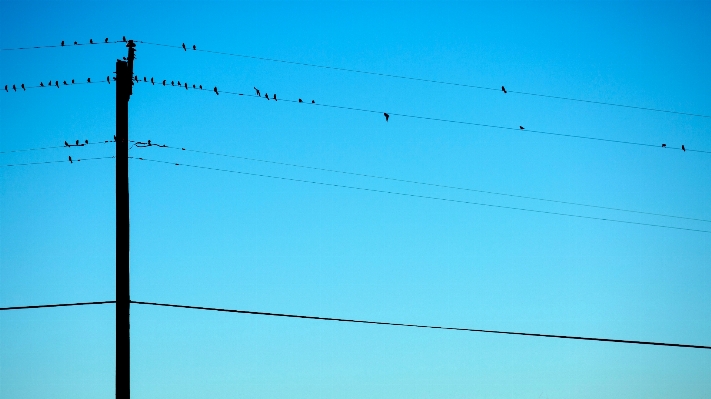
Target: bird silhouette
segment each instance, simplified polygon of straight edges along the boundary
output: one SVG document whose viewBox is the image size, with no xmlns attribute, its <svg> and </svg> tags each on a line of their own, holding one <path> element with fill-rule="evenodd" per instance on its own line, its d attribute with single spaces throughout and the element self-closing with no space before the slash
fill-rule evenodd
<svg viewBox="0 0 711 399">
<path fill-rule="evenodd" d="M 193 50 L 196 50 L 196 45 L 194 45 L 192 46 Z"/>
<path fill-rule="evenodd" d="M 24 84 L 21 84 L 21 86 L 24 92 L 25 90 L 26 92 L 25 85 Z"/>
<path fill-rule="evenodd" d="M 275 95 L 274 93 L 273 98 L 276 102 L 277 100 L 276 93 Z"/>
<path fill-rule="evenodd" d="M 41 81 L 40 83 L 40 87 L 44 87 L 44 85 Z"/>
<path fill-rule="evenodd" d="M 664 143 L 662 145 L 663 148 L 666 148 L 667 145 Z"/>
<path fill-rule="evenodd" d="M 74 41 L 74 45 L 78 45 L 77 41 Z"/>
<path fill-rule="evenodd" d="M 681 147 L 684 152 L 686 151 L 685 147 L 683 144 Z"/>
<path fill-rule="evenodd" d="M 149 146 L 153 145 L 151 144 L 151 140 L 148 140 L 147 142 L 148 146 Z"/>
<path fill-rule="evenodd" d="M 5 87 L 6 92 L 8 92 L 8 87 L 6 84 Z"/>
<path fill-rule="evenodd" d="M 110 84 L 110 76 L 107 76 L 107 80 L 106 78 L 107 82 L 108 83 Z"/>
<path fill-rule="evenodd" d="M 78 147 L 79 143 L 79 140 L 76 140 L 76 144 Z"/>
<path fill-rule="evenodd" d="M 88 144 L 88 140 L 85 140 L 85 144 Z"/>
<path fill-rule="evenodd" d="M 136 82 L 139 82 L 139 80 L 138 76 L 135 76 L 134 78 Z"/>
<path fill-rule="evenodd" d="M 255 87 L 253 87 L 256 92 L 256 95 L 260 97 L 261 96 L 260 94 L 260 90 Z"/>
<path fill-rule="evenodd" d="M 388 122 L 390 115 L 388 113 L 384 113 L 384 114 L 386 121 L 387 122 Z"/>
<path fill-rule="evenodd" d="M 185 44 L 183 42 L 182 44 L 182 49 L 183 47 L 184 51 L 187 51 L 186 48 Z"/>
<path fill-rule="evenodd" d="M 70 163 L 73 163 L 71 156 L 69 156 L 68 159 Z"/>
<path fill-rule="evenodd" d="M 151 81 L 151 82 L 154 86 L 154 79 L 152 76 Z"/>
<path fill-rule="evenodd" d="M 184 86 L 187 91 L 188 88 L 188 84 L 186 83 L 184 83 Z"/>
<path fill-rule="evenodd" d="M 147 82 L 147 79 L 144 75 L 143 81 L 146 82 Z"/>
<path fill-rule="evenodd" d="M 299 103 L 303 103 L 303 100 L 299 98 L 298 101 Z"/>
<path fill-rule="evenodd" d="M 16 87 L 13 83 L 13 90 L 16 91 Z"/>
<path fill-rule="evenodd" d="M 75 82 L 74 78 L 73 80 L 72 78 L 72 84 L 76 83 Z"/>
<path fill-rule="evenodd" d="M 202 90 L 203 89 L 202 85 L 199 85 L 199 89 Z"/>
<path fill-rule="evenodd" d="M 93 39 L 90 39 L 90 44 L 94 44 Z"/>
<path fill-rule="evenodd" d="M 59 87 L 59 82 L 57 81 L 55 81 L 55 85 L 58 89 Z"/>
<path fill-rule="evenodd" d="M 503 85 L 501 88 L 501 89 L 506 95 L 507 91 Z"/>
<path fill-rule="evenodd" d="M 310 103 L 315 104 L 315 100 L 311 100 L 313 101 Z"/>
<path fill-rule="evenodd" d="M 166 84 L 166 80 L 162 80 L 164 81 L 162 83 L 164 87 Z"/>
<path fill-rule="evenodd" d="M 126 42 L 127 41 L 125 36 L 123 36 L 122 39 L 123 42 Z"/>
<path fill-rule="evenodd" d="M 61 41 L 61 46 L 64 46 L 65 44 L 65 42 L 63 41 Z"/>
<path fill-rule="evenodd" d="M 69 143 L 66 141 L 64 141 L 64 143 L 66 147 L 70 147 Z"/>
<path fill-rule="evenodd" d="M 520 130 L 524 130 L 524 127 L 523 126 L 519 126 Z"/>
<path fill-rule="evenodd" d="M 105 39 L 105 43 L 108 43 L 108 40 L 110 39 L 106 38 Z"/>
<path fill-rule="evenodd" d="M 177 85 L 180 86 L 181 86 L 181 85 L 180 81 L 177 81 Z"/>
<path fill-rule="evenodd" d="M 171 85 L 174 86 L 174 81 L 171 81 Z"/>
<path fill-rule="evenodd" d="M 269 99 L 268 93 L 265 93 L 265 97 L 268 101 Z"/>
<path fill-rule="evenodd" d="M 87 81 L 87 83 L 91 83 L 90 78 L 88 78 Z"/>
<path fill-rule="evenodd" d="M 196 85 L 194 83 L 192 86 L 193 89 L 196 89 Z"/>
<path fill-rule="evenodd" d="M 66 81 L 67 80 L 63 81 L 64 86 L 65 85 L 68 85 Z"/>
<path fill-rule="evenodd" d="M 215 88 L 213 89 L 216 95 L 220 95 L 219 94 L 217 87 L 213 87 Z"/>
</svg>

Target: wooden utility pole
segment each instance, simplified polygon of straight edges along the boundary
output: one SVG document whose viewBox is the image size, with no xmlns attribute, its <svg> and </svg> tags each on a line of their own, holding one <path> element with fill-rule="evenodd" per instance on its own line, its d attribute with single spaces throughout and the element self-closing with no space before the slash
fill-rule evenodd
<svg viewBox="0 0 711 399">
<path fill-rule="evenodd" d="M 127 42 L 128 52 L 128 57 L 126 61 L 116 60 L 116 134 L 115 138 L 116 150 L 116 399 L 130 399 L 130 277 L 129 256 L 130 234 L 129 207 L 128 152 L 129 148 L 128 127 L 128 104 L 132 92 L 135 45 L 131 39 Z"/>
</svg>

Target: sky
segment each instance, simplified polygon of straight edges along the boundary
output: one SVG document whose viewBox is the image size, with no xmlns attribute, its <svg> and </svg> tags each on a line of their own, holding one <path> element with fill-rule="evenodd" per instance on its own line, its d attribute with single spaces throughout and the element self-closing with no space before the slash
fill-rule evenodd
<svg viewBox="0 0 711 399">
<path fill-rule="evenodd" d="M 710 2 L 23 2 L 0 1 L 0 45 L 1 49 L 126 38 L 138 41 L 134 73 L 140 77 L 203 85 L 207 92 L 136 83 L 129 105 L 129 139 L 232 156 L 228 157 L 158 147 L 130 149 L 130 156 L 167 162 L 130 161 L 131 295 L 133 300 L 305 315 L 605 338 L 711 345 L 711 80 Z M 701 350 L 326 322 L 131 305 L 132 398 L 572 398 L 702 398 L 711 396 L 711 351 Z M 0 307 L 111 300 L 115 298 L 115 166 L 114 152 L 115 106 L 115 84 L 104 83 L 127 48 L 120 44 L 0 51 L 0 98 L 0 166 L 84 158 L 84 161 L 0 167 Z M 0 396 L 4 398 L 114 398 L 115 307 L 104 305 L 0 312 Z M 498 89 L 503 84 L 510 93 L 151 45 L 140 41 L 326 66 Z M 329 172 L 284 165 L 291 164 L 521 196 L 676 216 L 670 217 L 609 210 Z M 523 95 L 516 91 L 704 115 L 693 116 Z M 538 131 L 648 144 L 644 146 L 532 133 Z M 406 196 L 271 178 L 264 175 L 419 196 Z M 95 143 L 89 146 L 16 152 L 7 151 L 62 146 L 65 140 Z M 62 87 L 12 91 L 12 85 L 36 86 L 52 79 Z M 254 87 L 283 101 L 251 97 Z M 476 123 L 471 125 L 407 117 L 403 115 Z M 101 82 L 64 87 L 61 81 Z M 609 220 L 561 216 L 542 211 Z"/>
</svg>

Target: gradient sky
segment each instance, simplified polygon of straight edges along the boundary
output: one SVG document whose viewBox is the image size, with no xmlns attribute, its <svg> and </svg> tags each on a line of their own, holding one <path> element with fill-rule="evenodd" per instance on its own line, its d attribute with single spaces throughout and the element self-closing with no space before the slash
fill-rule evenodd
<svg viewBox="0 0 711 399">
<path fill-rule="evenodd" d="M 711 345 L 711 234 L 590 220 L 381 194 L 139 161 L 130 162 L 131 217 L 131 292 L 133 300 L 435 325 Z M 711 115 L 711 5 L 707 2 L 484 3 L 366 2 L 0 2 L 0 47 L 6 48 L 126 38 L 233 53 L 544 94 Z M 702 398 L 711 396 L 711 351 L 307 321 L 133 305 L 132 310 L 132 398 Z M 130 103 L 130 139 L 210 152 L 498 192 L 711 220 L 711 154 L 549 136 L 393 116 L 386 124 L 383 115 L 136 84 Z M 135 74 L 249 94 L 254 86 L 281 98 L 510 127 L 711 151 L 711 118 L 636 110 L 397 79 L 138 44 Z M 0 168 L 0 306 L 111 300 L 115 297 L 115 204 L 113 159 Z M 114 305 L 0 312 L 0 396 L 4 398 L 114 398 Z M 115 85 L 102 84 L 0 93 L 0 151 L 57 146 L 68 140 L 105 141 L 114 135 Z M 603 210 L 365 178 L 159 148 L 133 149 L 132 156 L 284 177 L 498 205 L 711 231 L 711 223 Z M 0 52 L 0 85 L 106 78 L 127 49 L 117 44 Z M 0 154 L 1 165 L 114 155 L 112 143 L 84 147 Z"/>
</svg>

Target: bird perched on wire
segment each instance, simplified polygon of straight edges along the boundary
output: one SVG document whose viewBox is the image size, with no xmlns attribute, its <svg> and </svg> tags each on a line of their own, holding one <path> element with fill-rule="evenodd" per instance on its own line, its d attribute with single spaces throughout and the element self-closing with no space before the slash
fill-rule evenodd
<svg viewBox="0 0 711 399">
<path fill-rule="evenodd" d="M 64 86 L 65 85 L 68 85 L 66 81 L 67 80 L 63 81 Z"/>
<path fill-rule="evenodd" d="M 192 46 L 193 50 L 196 50 L 196 45 L 194 45 Z"/>
<path fill-rule="evenodd" d="M 126 42 L 127 41 L 125 36 L 123 36 L 122 39 L 123 42 Z"/>
<path fill-rule="evenodd" d="M 519 126 L 520 130 L 524 130 L 524 127 L 523 126 Z"/>
<path fill-rule="evenodd" d="M 299 98 L 298 101 L 299 103 L 303 103 L 303 100 Z"/>
<path fill-rule="evenodd" d="M 108 84 L 110 84 L 110 76 L 107 76 L 107 80 L 106 78 Z"/>
<path fill-rule="evenodd" d="M 90 44 L 94 44 L 93 39 L 90 39 Z"/>
<path fill-rule="evenodd" d="M 171 81 L 171 86 L 174 86 L 174 81 Z"/>
<path fill-rule="evenodd" d="M 64 46 L 65 44 L 65 42 L 63 41 L 61 41 L 61 46 Z"/>
<path fill-rule="evenodd" d="M 166 86 L 166 80 L 163 80 L 162 84 L 164 85 L 162 86 Z"/>
<path fill-rule="evenodd" d="M 88 140 L 85 140 L 85 144 L 88 144 Z"/>
<path fill-rule="evenodd" d="M 154 86 L 154 79 L 152 76 L 151 81 L 151 82 Z"/>
<path fill-rule="evenodd" d="M 683 146 L 682 144 L 681 148 L 685 153 L 686 150 L 684 144 Z"/>
<path fill-rule="evenodd" d="M 219 94 L 217 87 L 215 86 L 213 90 L 214 91 L 216 95 L 220 95 Z"/>
<path fill-rule="evenodd" d="M 186 83 L 184 83 L 184 86 L 187 91 L 188 88 L 188 84 Z"/>
<path fill-rule="evenodd" d="M 78 42 L 76 41 L 74 41 L 74 45 L 78 45 Z"/>
<path fill-rule="evenodd" d="M 265 93 L 265 97 L 268 101 L 269 99 L 268 93 Z"/>
<path fill-rule="evenodd" d="M 388 122 L 390 115 L 388 113 L 384 113 L 384 114 L 386 121 L 387 122 Z"/>
<path fill-rule="evenodd" d="M 79 146 L 79 140 L 76 140 L 75 145 L 78 146 Z"/>
<path fill-rule="evenodd" d="M 253 87 L 256 92 L 256 95 L 259 97 L 261 97 L 260 92 L 260 90 L 255 87 Z"/>
<path fill-rule="evenodd" d="M 143 81 L 146 82 L 147 82 L 147 77 L 144 76 Z"/>
<path fill-rule="evenodd" d="M 73 163 L 71 156 L 69 156 L 68 159 L 70 163 Z"/>
<path fill-rule="evenodd" d="M 73 80 L 72 78 L 72 84 L 76 83 L 75 82 L 74 78 Z"/>
<path fill-rule="evenodd" d="M 203 89 L 202 85 L 199 85 L 199 89 L 202 90 L 203 90 Z"/>
<path fill-rule="evenodd" d="M 180 81 L 177 81 L 177 85 L 180 86 L 181 86 L 181 85 Z"/>
<path fill-rule="evenodd" d="M 507 91 L 503 85 L 501 88 L 501 89 L 505 95 L 507 92 Z"/>
<path fill-rule="evenodd" d="M 43 82 L 40 82 L 40 87 L 44 87 L 44 86 Z M 7 90 L 7 85 L 6 88 Z"/>
<path fill-rule="evenodd" d="M 134 78 L 136 82 L 139 82 L 139 78 L 140 77 L 136 76 Z"/>
<path fill-rule="evenodd" d="M 64 144 L 66 147 L 70 147 L 69 143 L 66 141 L 64 141 Z"/>
<path fill-rule="evenodd" d="M 87 81 L 87 83 L 91 83 L 90 78 L 88 78 Z"/>
<path fill-rule="evenodd" d="M 311 100 L 313 101 L 310 103 L 315 104 L 315 100 Z"/>
<path fill-rule="evenodd" d="M 21 84 L 21 89 L 22 87 L 23 91 L 26 91 L 25 86 L 24 84 Z"/>
<path fill-rule="evenodd" d="M 16 92 L 16 87 L 13 83 L 13 87 L 12 87 L 15 92 Z"/>
<path fill-rule="evenodd" d="M 193 89 L 196 89 L 196 85 L 194 83 L 192 86 Z"/>
<path fill-rule="evenodd" d="M 59 82 L 57 81 L 55 81 L 55 85 L 58 89 L 59 87 Z"/>
<path fill-rule="evenodd" d="M 187 51 L 185 43 L 182 43 L 182 48 L 185 50 L 183 51 Z"/>
<path fill-rule="evenodd" d="M 667 146 L 664 142 L 662 145 L 662 148 L 666 148 Z"/>
<path fill-rule="evenodd" d="M 277 99 L 276 94 L 273 94 L 273 100 L 276 101 L 277 101 Z"/>
</svg>

